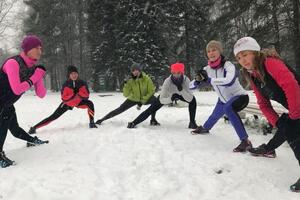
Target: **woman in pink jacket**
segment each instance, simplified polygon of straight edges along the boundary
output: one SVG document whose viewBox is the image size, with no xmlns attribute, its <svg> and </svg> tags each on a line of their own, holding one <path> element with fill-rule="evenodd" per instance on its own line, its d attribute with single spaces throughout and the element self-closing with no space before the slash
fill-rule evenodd
<svg viewBox="0 0 300 200">
<path fill-rule="evenodd" d="M 261 51 L 259 44 L 251 37 L 243 37 L 237 41 L 234 47 L 234 53 L 239 63 L 243 68 L 243 74 L 250 82 L 252 88 L 256 96 L 258 104 L 262 112 L 267 119 L 273 126 L 278 128 L 274 136 L 267 144 L 263 144 L 256 148 L 250 149 L 249 152 L 256 156 L 275 157 L 275 149 L 281 145 L 284 141 L 288 142 L 300 164 L 300 88 L 298 75 L 281 60 L 275 50 L 265 50 Z M 279 116 L 272 107 L 270 100 L 273 100 L 279 103 L 286 108 L 289 112 Z M 300 179 L 290 187 L 292 191 L 300 192 Z"/>
<path fill-rule="evenodd" d="M 4 168 L 14 164 L 14 161 L 7 158 L 3 150 L 3 146 L 9 129 L 13 136 L 26 141 L 32 145 L 39 145 L 44 143 L 48 143 L 48 141 L 42 141 L 36 137 L 32 137 L 19 126 L 15 110 L 14 103 L 21 97 L 24 92 L 28 90 L 33 86 L 38 97 L 43 98 L 46 94 L 46 89 L 43 83 L 43 78 L 46 72 L 45 68 L 40 65 L 35 65 L 41 56 L 42 50 L 42 45 L 41 40 L 37 36 L 31 35 L 25 37 L 21 46 L 23 50 L 19 55 L 9 58 L 5 61 L 0 70 L 0 167 Z"/>
</svg>

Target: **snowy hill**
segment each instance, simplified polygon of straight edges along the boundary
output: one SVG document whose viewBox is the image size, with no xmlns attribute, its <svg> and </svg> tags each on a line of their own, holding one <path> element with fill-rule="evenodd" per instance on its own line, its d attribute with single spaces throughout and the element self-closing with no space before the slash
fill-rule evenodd
<svg viewBox="0 0 300 200">
<path fill-rule="evenodd" d="M 112 119 L 106 121 L 97 129 L 88 129 L 88 118 L 85 110 L 77 109 L 68 112 L 50 125 L 37 130 L 37 135 L 41 138 L 50 140 L 49 144 L 38 147 L 26 148 L 24 142 L 14 138 L 9 133 L 5 146 L 6 155 L 17 162 L 16 166 L 0 170 L 0 199 L 9 200 L 33 200 L 37 199 L 50 200 L 99 200 L 214 200 L 218 199 L 227 200 L 298 200 L 300 196 L 289 191 L 289 186 L 295 182 L 300 176 L 299 168 L 292 152 L 286 143 L 277 150 L 278 157 L 274 159 L 252 157 L 247 153 L 233 153 L 232 149 L 240 143 L 232 127 L 220 120 L 209 135 L 191 135 L 188 127 L 188 108 L 183 106 L 177 108 L 165 106 L 157 112 L 157 120 L 163 125 L 159 127 L 149 127 L 149 120 L 139 125 L 137 129 L 126 129 L 127 123 L 135 118 L 141 111 L 133 108 Z M 19 123 L 26 131 L 32 125 L 51 114 L 60 103 L 60 94 L 51 92 L 45 99 L 41 100 L 29 93 L 25 95 L 16 105 Z M 99 97 L 97 93 L 90 95 L 95 104 L 96 112 L 96 120 L 121 104 L 124 100 L 121 94 L 113 92 L 113 96 Z M 210 114 L 217 97 L 213 92 L 196 92 L 198 105 L 197 112 L 197 123 L 202 124 Z M 256 146 L 268 141 L 271 136 L 265 136 L 247 128 L 251 141 Z M 148 107 L 143 105 L 142 110 Z"/>
</svg>

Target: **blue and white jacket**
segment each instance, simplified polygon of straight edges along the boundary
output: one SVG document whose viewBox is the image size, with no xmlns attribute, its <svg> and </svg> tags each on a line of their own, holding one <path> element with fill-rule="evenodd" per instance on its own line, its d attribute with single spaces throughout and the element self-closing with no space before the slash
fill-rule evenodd
<svg viewBox="0 0 300 200">
<path fill-rule="evenodd" d="M 247 93 L 240 84 L 238 79 L 239 73 L 239 72 L 231 62 L 227 61 L 226 60 L 223 67 L 220 67 L 216 69 L 211 68 L 210 66 L 207 66 L 203 69 L 207 72 L 209 79 L 210 83 L 218 95 L 220 100 L 224 103 L 228 101 L 233 97 L 243 95 L 247 95 Z"/>
</svg>

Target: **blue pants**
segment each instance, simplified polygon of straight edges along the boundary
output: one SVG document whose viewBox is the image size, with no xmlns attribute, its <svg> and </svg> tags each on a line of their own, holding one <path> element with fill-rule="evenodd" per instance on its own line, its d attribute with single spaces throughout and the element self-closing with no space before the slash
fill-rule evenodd
<svg viewBox="0 0 300 200">
<path fill-rule="evenodd" d="M 224 103 L 220 101 L 220 98 L 218 101 L 213 111 L 213 112 L 203 126 L 206 129 L 211 129 L 224 114 L 226 115 L 233 126 L 236 132 L 240 139 L 241 140 L 247 139 L 249 137 L 248 136 L 245 129 L 243 124 L 238 114 L 236 113 L 238 112 L 245 108 L 248 104 L 249 103 L 249 99 L 248 95 L 243 95 L 239 96 L 236 96 L 230 99 L 228 102 Z"/>
</svg>

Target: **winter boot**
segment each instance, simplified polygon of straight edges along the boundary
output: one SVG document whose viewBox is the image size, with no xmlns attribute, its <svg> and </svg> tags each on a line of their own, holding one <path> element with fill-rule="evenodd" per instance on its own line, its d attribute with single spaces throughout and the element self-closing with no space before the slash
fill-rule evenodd
<svg viewBox="0 0 300 200">
<path fill-rule="evenodd" d="M 191 134 L 195 135 L 198 134 L 208 134 L 209 133 L 209 129 L 202 128 L 204 127 L 200 125 L 201 126 L 198 126 L 195 130 L 191 131 Z"/>
<path fill-rule="evenodd" d="M 49 141 L 48 140 L 42 141 L 44 140 L 41 140 L 35 136 L 32 140 L 33 141 L 27 141 L 27 147 L 36 146 L 43 144 L 49 143 Z"/>
<path fill-rule="evenodd" d="M 266 157 L 270 158 L 274 158 L 276 157 L 276 153 L 275 150 L 267 150 L 266 147 L 267 145 L 265 144 L 261 144 L 263 145 L 258 146 L 260 147 L 254 148 L 249 149 L 249 153 L 250 151 L 251 155 L 256 156 Z"/>
<path fill-rule="evenodd" d="M 6 157 L 5 153 L 4 152 L 3 150 L 1 153 L 0 151 L 0 166 L 1 168 L 5 168 L 11 166 L 11 165 L 15 165 L 15 162 Z"/>
<path fill-rule="evenodd" d="M 252 144 L 251 144 L 250 140 L 246 139 L 242 140 L 241 142 L 237 147 L 233 149 L 233 152 L 245 152 L 252 148 Z"/>
<path fill-rule="evenodd" d="M 290 186 L 291 191 L 296 192 L 300 192 L 300 177 L 297 182 L 294 184 Z"/>
<path fill-rule="evenodd" d="M 89 128 L 98 128 L 94 122 L 90 122 L 92 123 L 89 123 Z"/>
<path fill-rule="evenodd" d="M 129 122 L 127 128 L 133 129 L 131 128 L 136 128 L 136 126 L 133 122 Z"/>
<path fill-rule="evenodd" d="M 196 129 L 198 127 L 195 121 L 190 121 L 189 125 L 188 126 L 189 129 Z"/>
<path fill-rule="evenodd" d="M 160 126 L 160 123 L 156 121 L 158 120 L 154 119 L 151 119 L 150 122 L 150 126 Z"/>
<path fill-rule="evenodd" d="M 36 129 L 33 127 L 32 126 L 28 132 L 30 134 L 35 134 L 36 133 Z"/>
</svg>

